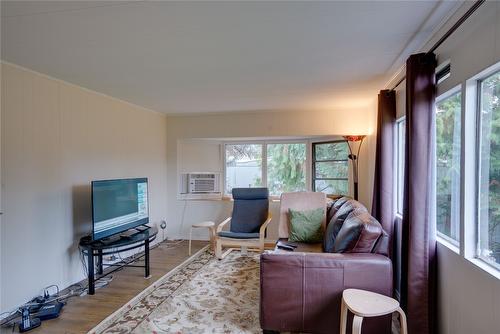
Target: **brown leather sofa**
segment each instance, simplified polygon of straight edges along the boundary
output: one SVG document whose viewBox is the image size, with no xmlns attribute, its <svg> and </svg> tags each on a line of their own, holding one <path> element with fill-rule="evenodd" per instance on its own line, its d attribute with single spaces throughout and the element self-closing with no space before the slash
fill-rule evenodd
<svg viewBox="0 0 500 334">
<path fill-rule="evenodd" d="M 340 253 L 323 253 L 323 244 L 299 244 L 295 252 L 279 251 L 267 252 L 261 255 L 260 283 L 261 287 L 260 322 L 264 333 L 295 332 L 308 333 L 339 333 L 341 296 L 344 289 L 355 288 L 367 290 L 391 296 L 393 292 L 393 282 L 392 263 L 388 256 L 388 251 L 390 236 L 386 234 L 360 203 L 347 198 L 342 198 L 327 206 L 326 198 L 320 193 L 303 192 L 283 195 L 281 201 L 279 234 L 281 240 L 288 239 L 288 209 L 292 207 L 299 211 L 325 206 L 325 230 L 330 223 L 342 226 L 352 226 L 355 219 L 371 219 L 368 225 L 358 224 L 364 230 L 353 240 L 341 240 L 339 244 L 350 245 Z M 391 317 L 366 318 L 363 322 L 362 334 L 389 334 L 391 330 Z M 345 239 L 350 233 L 338 232 L 338 237 L 343 233 Z M 376 229 L 379 234 L 375 241 L 373 234 Z M 367 248 L 368 243 L 374 245 Z"/>
</svg>

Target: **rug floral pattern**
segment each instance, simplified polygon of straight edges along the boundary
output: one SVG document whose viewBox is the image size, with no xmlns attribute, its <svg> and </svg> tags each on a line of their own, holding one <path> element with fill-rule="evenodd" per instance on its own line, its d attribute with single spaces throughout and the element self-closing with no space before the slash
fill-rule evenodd
<svg viewBox="0 0 500 334">
<path fill-rule="evenodd" d="M 255 253 L 244 256 L 239 252 L 233 252 L 221 261 L 217 260 L 207 249 L 196 255 L 187 263 L 176 269 L 170 274 L 165 276 L 95 328 L 88 333 L 97 334 L 134 333 L 138 334 L 149 333 L 157 334 L 170 333 L 249 333 L 261 333 L 259 322 L 259 257 Z"/>
</svg>

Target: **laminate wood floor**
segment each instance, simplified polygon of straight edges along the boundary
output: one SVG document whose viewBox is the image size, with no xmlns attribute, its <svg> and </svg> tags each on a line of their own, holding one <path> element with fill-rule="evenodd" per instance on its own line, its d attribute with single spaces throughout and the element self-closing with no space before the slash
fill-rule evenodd
<svg viewBox="0 0 500 334">
<path fill-rule="evenodd" d="M 42 322 L 40 327 L 29 332 L 35 334 L 73 334 L 86 333 L 99 323 L 165 274 L 188 258 L 188 241 L 183 241 L 173 248 L 171 243 L 166 242 L 150 251 L 150 260 L 151 276 L 148 280 L 144 278 L 144 269 L 131 267 L 123 269 L 112 274 L 113 280 L 106 286 L 97 290 L 94 296 L 73 297 L 69 299 L 59 318 Z M 204 241 L 193 241 L 191 250 L 193 254 L 209 243 Z M 136 264 L 142 264 L 142 260 Z"/>
</svg>

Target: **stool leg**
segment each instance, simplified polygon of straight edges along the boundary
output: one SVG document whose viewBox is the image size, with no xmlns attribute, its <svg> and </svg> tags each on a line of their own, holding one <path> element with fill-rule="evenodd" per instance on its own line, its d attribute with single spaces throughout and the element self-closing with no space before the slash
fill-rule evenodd
<svg viewBox="0 0 500 334">
<path fill-rule="evenodd" d="M 189 248 L 188 255 L 191 256 L 191 252 L 192 236 L 192 227 L 190 228 L 189 239 Z"/>
<path fill-rule="evenodd" d="M 400 323 L 400 334 L 407 334 L 407 323 L 406 316 L 404 312 L 401 308 L 398 308 L 397 312 L 399 313 Z"/>
<path fill-rule="evenodd" d="M 352 334 L 361 334 L 361 329 L 362 325 L 363 317 L 362 317 L 355 315 L 354 315 L 353 319 Z"/>
<path fill-rule="evenodd" d="M 347 320 L 347 314 L 348 316 L 347 308 L 343 299 L 342 300 L 341 305 L 341 309 L 340 328 L 340 334 L 346 334 Z"/>
</svg>

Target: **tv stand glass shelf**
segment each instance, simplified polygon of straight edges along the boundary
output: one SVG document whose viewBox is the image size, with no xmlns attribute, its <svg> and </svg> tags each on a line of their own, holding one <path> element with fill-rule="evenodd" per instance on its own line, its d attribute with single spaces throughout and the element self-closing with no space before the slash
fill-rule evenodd
<svg viewBox="0 0 500 334">
<path fill-rule="evenodd" d="M 111 238 L 107 240 L 100 240 L 92 241 L 87 237 L 80 238 L 79 246 L 84 256 L 87 256 L 88 266 L 88 294 L 91 295 L 95 294 L 95 281 L 100 279 L 126 266 L 133 267 L 141 267 L 145 268 L 145 276 L 147 279 L 150 275 L 149 247 L 151 242 L 156 238 L 158 231 L 157 227 L 152 227 L 145 229 L 137 230 L 137 233 L 127 233 L 126 236 Z M 139 248 L 144 246 L 144 254 L 130 261 L 124 261 L 114 264 L 103 264 L 103 256 L 115 254 L 121 252 Z M 134 262 L 144 256 L 144 265 L 133 265 Z M 103 266 L 116 267 L 116 268 L 104 274 Z M 97 276 L 95 273 L 95 264 L 97 264 Z M 94 261 L 97 257 L 97 262 Z"/>
</svg>

